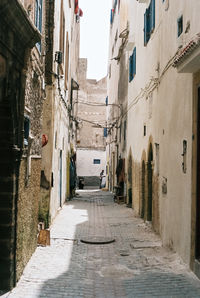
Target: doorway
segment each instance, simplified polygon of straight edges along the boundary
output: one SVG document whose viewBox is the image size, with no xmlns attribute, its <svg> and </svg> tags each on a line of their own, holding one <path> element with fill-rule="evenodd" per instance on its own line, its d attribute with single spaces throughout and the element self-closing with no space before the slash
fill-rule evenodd
<svg viewBox="0 0 200 298">
<path fill-rule="evenodd" d="M 195 258 L 199 261 L 200 259 L 200 154 L 198 154 L 198 153 L 200 149 L 200 87 L 198 87 L 197 109 L 197 161 L 196 180 L 196 238 Z"/>
<path fill-rule="evenodd" d="M 60 167 L 59 176 L 59 206 L 62 207 L 62 150 L 60 150 L 59 166 Z"/>
<path fill-rule="evenodd" d="M 128 162 L 128 205 L 132 207 L 132 157 L 130 154 Z"/>
<path fill-rule="evenodd" d="M 152 221 L 152 206 L 153 188 L 152 182 L 153 180 L 153 167 L 152 169 L 153 153 L 152 144 L 150 144 L 149 152 L 148 157 L 147 171 L 148 181 L 148 193 L 147 210 L 147 219 L 148 221 Z"/>
<path fill-rule="evenodd" d="M 144 218 L 145 212 L 145 163 L 143 159 L 142 164 L 142 174 L 141 189 L 141 203 L 140 212 L 141 218 Z"/>
</svg>

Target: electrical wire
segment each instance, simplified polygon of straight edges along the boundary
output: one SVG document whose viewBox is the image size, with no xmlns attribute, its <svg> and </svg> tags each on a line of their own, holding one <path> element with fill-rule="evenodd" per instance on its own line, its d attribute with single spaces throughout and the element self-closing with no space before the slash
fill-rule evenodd
<svg viewBox="0 0 200 298">
<path fill-rule="evenodd" d="M 178 52 L 177 50 L 176 52 L 173 56 L 167 63 L 162 71 L 162 72 L 158 78 L 151 78 L 149 83 L 148 83 L 143 90 L 142 87 L 138 95 L 131 101 L 126 110 L 119 118 L 119 120 L 123 118 L 128 112 L 129 110 L 137 104 L 139 100 L 145 97 L 147 97 L 159 86 L 164 75 L 171 66 L 172 66 L 173 62 L 174 59 Z"/>
<path fill-rule="evenodd" d="M 115 104 L 103 104 L 95 102 L 94 103 L 90 102 L 80 101 L 80 100 L 76 102 L 73 103 L 76 104 L 82 104 L 92 106 L 116 106 L 121 109 L 121 105 Z"/>
</svg>

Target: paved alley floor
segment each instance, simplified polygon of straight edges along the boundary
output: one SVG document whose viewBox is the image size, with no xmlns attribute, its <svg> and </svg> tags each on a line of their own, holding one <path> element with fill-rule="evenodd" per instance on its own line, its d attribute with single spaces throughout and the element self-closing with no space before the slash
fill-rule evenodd
<svg viewBox="0 0 200 298">
<path fill-rule="evenodd" d="M 4 297 L 14 298 L 51 297 L 58 298 L 63 297 L 108 298 L 117 297 L 121 298 L 126 297 L 134 298 L 157 297 L 200 297 L 200 282 L 192 272 L 188 270 L 176 254 L 161 246 L 160 238 L 152 232 L 150 225 L 144 223 L 142 219 L 134 216 L 133 210 L 122 205 L 113 202 L 113 195 L 99 190 L 84 191 L 78 191 L 78 196 L 64 206 L 56 218 L 51 228 L 51 245 L 47 247 L 38 247 L 32 257 L 15 289 Z M 90 244 L 82 243 L 81 240 L 93 241 L 106 241 L 114 239 L 116 241 L 108 244 Z"/>
</svg>

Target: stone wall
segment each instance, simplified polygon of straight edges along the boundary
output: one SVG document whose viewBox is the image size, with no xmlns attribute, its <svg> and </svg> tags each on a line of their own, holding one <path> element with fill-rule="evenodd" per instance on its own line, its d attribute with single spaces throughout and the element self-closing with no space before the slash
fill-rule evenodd
<svg viewBox="0 0 200 298">
<path fill-rule="evenodd" d="M 0 289 L 9 290 L 15 285 L 16 279 L 16 256 L 17 238 L 18 198 L 24 193 L 19 193 L 19 173 L 21 158 L 23 152 L 24 130 L 24 99 L 26 76 L 28 67 L 27 63 L 31 48 L 40 40 L 40 36 L 37 30 L 31 23 L 26 11 L 19 1 L 15 0 L 11 1 L 2 0 L 0 3 L 0 57 L 1 63 L 0 67 L 1 71 L 0 80 L 0 136 L 1 140 L 0 153 L 0 233 Z M 29 225 L 23 227 L 28 231 Z M 29 244 L 27 244 L 25 249 L 29 250 Z M 22 217 L 26 218 L 26 212 Z M 26 255 L 30 258 L 30 252 Z M 31 239 L 32 234 L 29 230 Z M 34 173 L 37 181 L 37 175 Z M 24 175 L 22 175 L 23 179 L 24 184 Z M 33 175 L 31 179 L 35 179 Z M 26 205 L 22 208 L 26 209 Z"/>
<path fill-rule="evenodd" d="M 38 210 L 38 206 L 40 190 L 40 181 L 41 163 L 41 159 L 31 159 L 31 174 L 27 188 L 25 183 L 26 179 L 26 166 L 27 164 L 26 159 L 23 159 L 21 163 L 20 169 L 19 190 L 18 204 L 17 227 L 17 252 L 16 257 L 17 273 L 16 275 L 18 280 L 22 273 L 25 266 L 29 260 L 37 245 L 37 238 Z"/>
</svg>

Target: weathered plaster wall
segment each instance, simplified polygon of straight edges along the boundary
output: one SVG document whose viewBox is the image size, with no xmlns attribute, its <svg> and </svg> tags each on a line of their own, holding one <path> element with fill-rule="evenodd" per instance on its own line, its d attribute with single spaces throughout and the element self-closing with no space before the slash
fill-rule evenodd
<svg viewBox="0 0 200 298">
<path fill-rule="evenodd" d="M 177 19 L 183 13 L 183 33 L 182 38 L 184 42 L 189 41 L 196 32 L 200 31 L 197 27 L 198 19 L 196 12 L 199 4 L 177 1 L 169 2 L 169 6 L 167 10 L 164 2 L 156 1 L 156 16 L 155 29 L 146 47 L 144 47 L 144 34 L 143 29 L 144 25 L 143 20 L 145 11 L 149 3 L 145 4 L 141 4 L 137 2 L 130 2 L 130 12 L 129 16 L 130 26 L 130 31 L 129 36 L 135 43 L 137 54 L 136 71 L 136 75 L 133 81 L 129 83 L 128 98 L 129 100 L 128 105 L 130 108 L 128 114 L 128 151 L 131 147 L 133 154 L 133 158 L 136 164 L 140 164 L 143 150 L 147 155 L 150 141 L 153 147 L 153 218 L 152 220 L 154 228 L 161 233 L 163 243 L 175 249 L 188 264 L 190 259 L 191 215 L 191 163 L 192 157 L 191 153 L 192 145 L 192 74 L 178 74 L 176 69 L 168 66 L 171 60 L 176 53 L 181 40 L 177 38 Z M 187 140 L 187 171 L 183 174 L 182 165 L 183 140 Z M 152 87 L 135 101 L 140 91 L 151 85 Z M 134 202 L 138 207 L 138 195 L 132 197 Z M 190 20 L 190 30 L 185 34 L 186 25 Z M 133 193 L 138 193 L 138 182 L 135 181 L 137 185 L 135 185 Z M 159 151 L 156 157 L 156 145 L 159 144 Z M 159 84 L 154 88 L 156 85 L 156 78 L 160 79 Z M 146 135 L 144 135 L 144 124 L 146 127 Z M 167 194 L 163 189 L 167 188 Z M 146 190 L 148 196 L 148 186 Z"/>
</svg>

